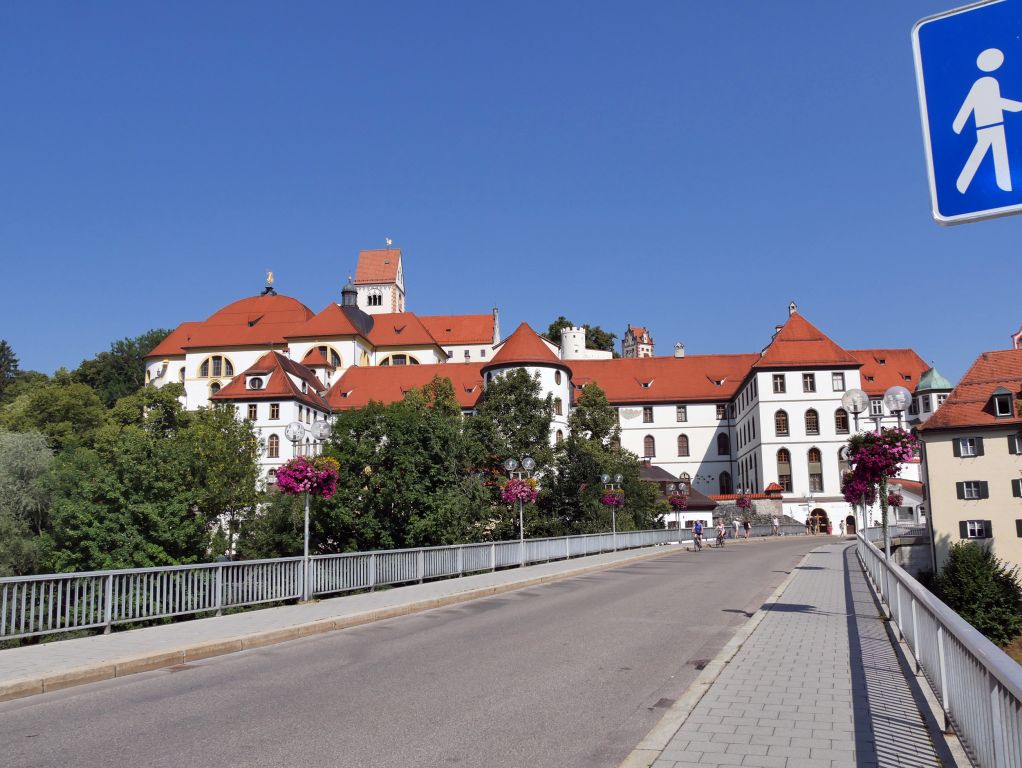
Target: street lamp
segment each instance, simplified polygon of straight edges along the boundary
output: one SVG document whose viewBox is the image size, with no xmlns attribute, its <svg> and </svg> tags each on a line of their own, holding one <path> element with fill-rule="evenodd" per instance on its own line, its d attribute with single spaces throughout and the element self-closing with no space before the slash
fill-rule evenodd
<svg viewBox="0 0 1022 768">
<path fill-rule="evenodd" d="M 859 415 L 865 411 L 869 406 L 870 400 L 869 396 L 862 389 L 854 388 L 845 392 L 841 399 L 843 407 L 854 415 L 855 431 L 858 432 L 859 426 Z"/>
<path fill-rule="evenodd" d="M 504 461 L 503 465 L 511 479 L 517 474 L 520 478 L 524 475 L 531 476 L 536 465 L 535 461 L 532 457 L 526 456 L 520 462 L 514 458 L 509 458 Z M 519 526 L 520 554 L 520 562 L 521 568 L 525 566 L 524 522 L 523 507 L 523 500 L 519 496 Z"/>
<path fill-rule="evenodd" d="M 601 474 L 601 480 L 605 490 L 620 489 L 623 478 L 623 474 L 615 474 L 612 479 L 609 474 Z M 613 551 L 616 551 L 616 506 L 612 506 L 612 539 Z"/>
<path fill-rule="evenodd" d="M 889 410 L 897 416 L 899 430 L 902 426 L 902 413 L 909 408 L 912 402 L 912 394 L 904 387 L 899 385 L 895 385 L 886 390 L 883 399 L 885 404 Z M 879 418 L 877 418 L 877 429 L 878 433 L 880 429 L 879 422 Z"/>
<path fill-rule="evenodd" d="M 306 491 L 304 502 L 304 544 L 303 551 L 304 563 L 303 600 L 308 602 L 310 593 L 310 557 L 309 553 L 310 505 L 310 494 Z M 297 456 L 298 446 L 306 431 L 305 426 L 296 421 L 288 424 L 284 431 L 286 438 L 292 442 L 294 456 Z M 315 421 L 311 428 L 311 431 L 321 452 L 321 444 L 330 436 L 332 429 L 329 421 Z M 318 450 L 314 445 L 313 454 Z"/>
</svg>

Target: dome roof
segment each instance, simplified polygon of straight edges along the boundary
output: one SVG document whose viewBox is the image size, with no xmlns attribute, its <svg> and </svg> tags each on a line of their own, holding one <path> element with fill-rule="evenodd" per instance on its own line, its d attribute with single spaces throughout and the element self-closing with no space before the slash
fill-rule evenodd
<svg viewBox="0 0 1022 768">
<path fill-rule="evenodd" d="M 526 323 L 522 323 L 512 334 L 499 345 L 496 355 L 483 367 L 484 369 L 508 365 L 524 364 L 541 365 L 552 365 L 570 370 L 546 344 L 536 332 Z"/>
<path fill-rule="evenodd" d="M 238 300 L 220 309 L 203 322 L 196 323 L 181 346 L 185 349 L 194 348 L 220 348 L 236 346 L 257 346 L 271 344 L 284 344 L 286 336 L 295 335 L 314 314 L 308 307 L 292 297 L 265 293 L 261 295 Z"/>
<path fill-rule="evenodd" d="M 215 312 L 207 319 L 206 324 L 229 325 L 249 323 L 252 314 L 260 315 L 273 322 L 303 322 L 311 318 L 314 314 L 310 309 L 293 297 L 265 293 L 260 295 L 244 298 L 231 303 Z"/>
</svg>

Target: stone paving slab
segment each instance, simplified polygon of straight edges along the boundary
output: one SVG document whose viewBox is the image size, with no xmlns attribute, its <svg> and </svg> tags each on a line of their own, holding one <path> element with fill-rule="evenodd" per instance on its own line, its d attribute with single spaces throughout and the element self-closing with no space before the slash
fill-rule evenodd
<svg viewBox="0 0 1022 768">
<path fill-rule="evenodd" d="M 243 650 L 471 600 L 679 552 L 677 544 L 619 551 L 395 588 L 181 622 L 0 650 L 0 701 L 7 700 Z"/>
<path fill-rule="evenodd" d="M 840 543 L 821 546 L 809 553 L 765 610 L 750 620 L 751 632 L 729 661 L 724 650 L 720 673 L 709 683 L 659 755 L 637 752 L 622 765 L 651 765 L 655 768 L 678 768 L 739 765 L 766 768 L 821 768 L 901 766 L 956 766 L 953 752 L 924 703 L 918 681 L 905 669 L 890 639 L 881 610 L 873 596 L 850 544 Z"/>
</svg>

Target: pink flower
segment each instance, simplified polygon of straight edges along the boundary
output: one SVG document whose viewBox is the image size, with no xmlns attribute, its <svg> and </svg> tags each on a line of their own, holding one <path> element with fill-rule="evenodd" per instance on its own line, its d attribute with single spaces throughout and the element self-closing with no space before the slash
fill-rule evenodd
<svg viewBox="0 0 1022 768">
<path fill-rule="evenodd" d="M 534 502 L 538 496 L 538 493 L 536 481 L 532 479 L 522 479 L 514 478 L 508 480 L 501 490 L 501 500 L 506 503 L 513 503 L 517 501 L 528 503 Z"/>
</svg>

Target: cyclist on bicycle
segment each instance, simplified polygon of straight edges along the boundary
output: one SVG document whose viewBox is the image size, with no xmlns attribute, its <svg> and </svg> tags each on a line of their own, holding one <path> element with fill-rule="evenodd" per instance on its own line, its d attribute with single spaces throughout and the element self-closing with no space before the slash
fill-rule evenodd
<svg viewBox="0 0 1022 768">
<path fill-rule="evenodd" d="M 701 550 L 702 546 L 703 526 L 701 521 L 696 520 L 693 526 L 693 541 L 696 551 Z"/>
<path fill-rule="evenodd" d="M 722 520 L 718 524 L 716 529 L 717 535 L 716 542 L 716 546 L 720 548 L 724 547 L 726 535 L 726 528 Z"/>
</svg>

